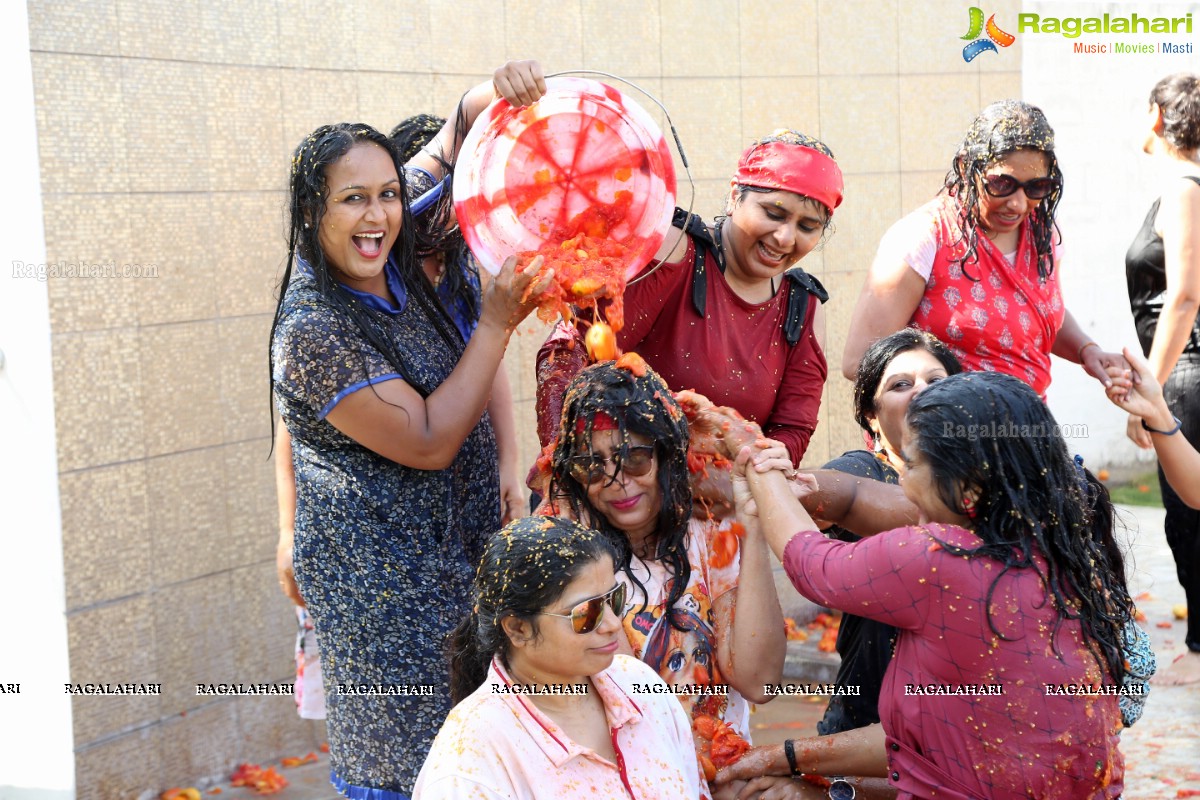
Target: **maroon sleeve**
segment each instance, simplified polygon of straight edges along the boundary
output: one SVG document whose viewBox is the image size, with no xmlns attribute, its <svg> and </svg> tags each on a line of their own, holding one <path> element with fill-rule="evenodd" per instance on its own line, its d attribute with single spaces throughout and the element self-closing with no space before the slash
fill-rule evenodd
<svg viewBox="0 0 1200 800">
<path fill-rule="evenodd" d="M 539 443 L 544 448 L 557 437 L 562 413 L 563 401 L 567 385 L 587 363 L 586 349 L 581 335 L 575 327 L 559 322 L 553 329 L 539 350 L 536 359 L 536 396 L 535 405 Z"/>
<path fill-rule="evenodd" d="M 694 243 L 689 235 L 687 251 L 679 262 L 653 262 L 630 282 L 625 291 L 625 323 L 623 329 L 617 333 L 618 344 L 623 351 L 636 351 L 655 326 L 672 291 L 679 281 L 689 279 L 694 259 Z"/>
<path fill-rule="evenodd" d="M 854 542 L 844 542 L 827 538 L 818 531 L 799 532 L 785 546 L 782 563 L 789 578 L 799 593 L 813 602 L 904 629 L 915 630 L 921 627 L 928 614 L 931 590 L 929 548 L 933 540 L 925 529 L 909 527 L 885 532 Z"/>
<path fill-rule="evenodd" d="M 786 444 L 794 465 L 798 466 L 803 458 L 817 424 L 823 391 L 828 372 L 826 359 L 813 331 L 813 322 L 818 304 L 816 298 L 811 296 L 803 335 L 795 347 L 790 348 L 784 368 L 785 372 L 769 417 L 763 425 L 764 434 Z"/>
</svg>

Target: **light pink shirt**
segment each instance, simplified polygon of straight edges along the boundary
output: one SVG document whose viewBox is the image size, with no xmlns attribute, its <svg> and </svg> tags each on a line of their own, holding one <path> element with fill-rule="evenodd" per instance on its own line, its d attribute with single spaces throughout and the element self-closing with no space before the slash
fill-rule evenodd
<svg viewBox="0 0 1200 800">
<path fill-rule="evenodd" d="M 679 702 L 672 695 L 652 693 L 656 687 L 666 688 L 659 677 L 646 665 L 630 656 L 616 655 L 612 666 L 593 677 L 591 683 L 603 701 L 617 758 L 615 764 L 573 741 L 524 695 L 494 692 L 493 687 L 512 685 L 512 680 L 494 658 L 485 683 L 450 712 L 417 778 L 413 800 L 474 799 L 548 800 L 630 798 L 637 800 L 675 800 L 699 797 L 698 768 L 690 726 Z"/>
</svg>

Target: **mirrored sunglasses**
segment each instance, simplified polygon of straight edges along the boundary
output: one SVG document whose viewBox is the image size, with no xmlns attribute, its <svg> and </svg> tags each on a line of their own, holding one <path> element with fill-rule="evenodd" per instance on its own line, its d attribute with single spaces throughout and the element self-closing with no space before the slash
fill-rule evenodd
<svg viewBox="0 0 1200 800">
<path fill-rule="evenodd" d="M 624 612 L 627 585 L 619 582 L 615 587 L 605 594 L 582 601 L 571 609 L 570 614 L 560 614 L 548 612 L 538 612 L 539 614 L 570 619 L 575 633 L 580 634 L 586 634 L 595 630 L 602 621 L 606 604 L 620 617 Z"/>
<path fill-rule="evenodd" d="M 653 445 L 629 446 L 625 455 L 615 454 L 610 457 L 600 457 L 595 455 L 575 456 L 570 459 L 569 470 L 573 478 L 585 485 L 597 482 L 607 478 L 614 480 L 619 470 L 629 477 L 640 477 L 649 473 L 654 463 L 655 449 Z M 611 462 L 614 469 L 609 473 L 606 466 Z"/>
</svg>

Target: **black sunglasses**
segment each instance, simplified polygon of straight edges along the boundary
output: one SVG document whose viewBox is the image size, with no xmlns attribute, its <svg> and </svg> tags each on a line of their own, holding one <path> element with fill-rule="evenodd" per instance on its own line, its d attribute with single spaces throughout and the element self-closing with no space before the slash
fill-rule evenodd
<svg viewBox="0 0 1200 800">
<path fill-rule="evenodd" d="M 572 477 L 582 484 L 591 484 L 607 478 L 615 480 L 618 470 L 630 477 L 640 477 L 649 473 L 654 463 L 655 449 L 653 445 L 631 446 L 623 456 L 618 452 L 608 458 L 595 455 L 584 455 L 571 457 L 569 461 L 569 471 Z M 609 473 L 606 466 L 611 461 L 613 465 L 613 472 Z"/>
<path fill-rule="evenodd" d="M 985 192 L 993 198 L 1002 198 L 1010 196 L 1019 189 L 1023 190 L 1026 197 L 1032 200 L 1038 200 L 1043 199 L 1058 189 L 1060 185 L 1056 179 L 1051 177 L 1041 177 L 1022 182 L 1007 174 L 987 174 L 982 176 L 982 182 Z"/>
<path fill-rule="evenodd" d="M 580 634 L 586 634 L 595 630 L 602 621 L 606 604 L 620 617 L 624 612 L 627 585 L 619 582 L 613 589 L 602 595 L 585 600 L 572 607 L 569 614 L 560 614 L 549 612 L 537 612 L 538 614 L 570 619 L 575 633 Z"/>
</svg>

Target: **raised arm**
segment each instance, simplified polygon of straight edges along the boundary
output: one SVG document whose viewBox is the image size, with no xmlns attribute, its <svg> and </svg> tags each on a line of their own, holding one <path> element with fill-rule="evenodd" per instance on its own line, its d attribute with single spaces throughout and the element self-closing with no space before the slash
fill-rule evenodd
<svg viewBox="0 0 1200 800">
<path fill-rule="evenodd" d="M 811 310 L 807 330 L 794 347 L 790 348 L 783 375 L 770 415 L 763 425 L 763 430 L 766 435 L 783 443 L 788 449 L 793 465 L 798 465 L 804 457 L 817 424 L 828 367 L 817 333 L 823 322 L 820 304 L 815 297 L 810 297 Z"/>
<path fill-rule="evenodd" d="M 873 341 L 902 329 L 908 325 L 917 309 L 926 287 L 925 278 L 902 259 L 891 258 L 881 245 L 880 256 L 873 262 L 851 317 L 850 326 L 842 356 L 841 368 L 844 377 L 851 381 L 855 379 L 859 362 L 867 348 Z"/>
<path fill-rule="evenodd" d="M 441 385 L 425 398 L 403 380 L 393 379 L 358 389 L 340 400 L 325 418 L 346 436 L 382 456 L 406 466 L 428 470 L 443 469 L 453 461 L 467 435 L 478 422 L 491 395 L 494 380 L 510 336 L 522 319 L 532 310 L 539 295 L 553 278 L 552 269 L 530 290 L 531 282 L 542 264 L 539 256 L 524 269 L 515 273 L 516 257 L 510 257 L 485 294 L 479 323 L 456 367 Z"/>
<path fill-rule="evenodd" d="M 752 702 L 763 703 L 772 699 L 765 691 L 765 684 L 776 684 L 782 679 L 786 648 L 784 621 L 775 586 L 769 550 L 760 526 L 750 519 L 740 543 L 740 567 L 737 589 L 720 596 L 714 604 L 718 627 L 727 626 L 731 628 L 731 635 L 719 637 L 717 656 L 719 665 L 736 689 Z M 776 441 L 763 441 L 758 452 L 759 462 L 766 468 L 790 468 L 791 461 L 786 446 Z"/>
<path fill-rule="evenodd" d="M 718 646 L 716 655 L 720 669 L 734 687 L 751 702 L 762 704 L 773 698 L 764 692 L 764 684 L 776 684 L 781 681 L 786 653 L 786 639 L 784 621 L 775 586 L 770 554 L 761 532 L 748 530 L 740 542 L 740 568 L 737 588 L 716 598 L 713 605 L 718 631 Z M 729 635 L 720 635 L 720 628 L 727 628 Z"/>
<path fill-rule="evenodd" d="M 541 65 L 533 60 L 508 62 L 496 70 L 491 81 L 482 83 L 469 90 L 447 119 L 446 125 L 408 164 L 428 170 L 435 178 L 441 178 L 444 170 L 443 163 L 454 164 L 459 150 L 467 133 L 478 117 L 494 99 L 503 97 L 515 106 L 529 105 L 546 93 L 546 84 Z"/>
<path fill-rule="evenodd" d="M 752 454 L 751 447 L 742 447 L 734 460 L 732 483 L 738 518 L 748 530 L 755 528 L 760 530 L 772 552 L 782 561 L 784 551 L 793 536 L 802 531 L 818 529 L 816 523 L 794 495 L 785 474 L 775 463 L 769 450 L 760 450 Z"/>
</svg>

